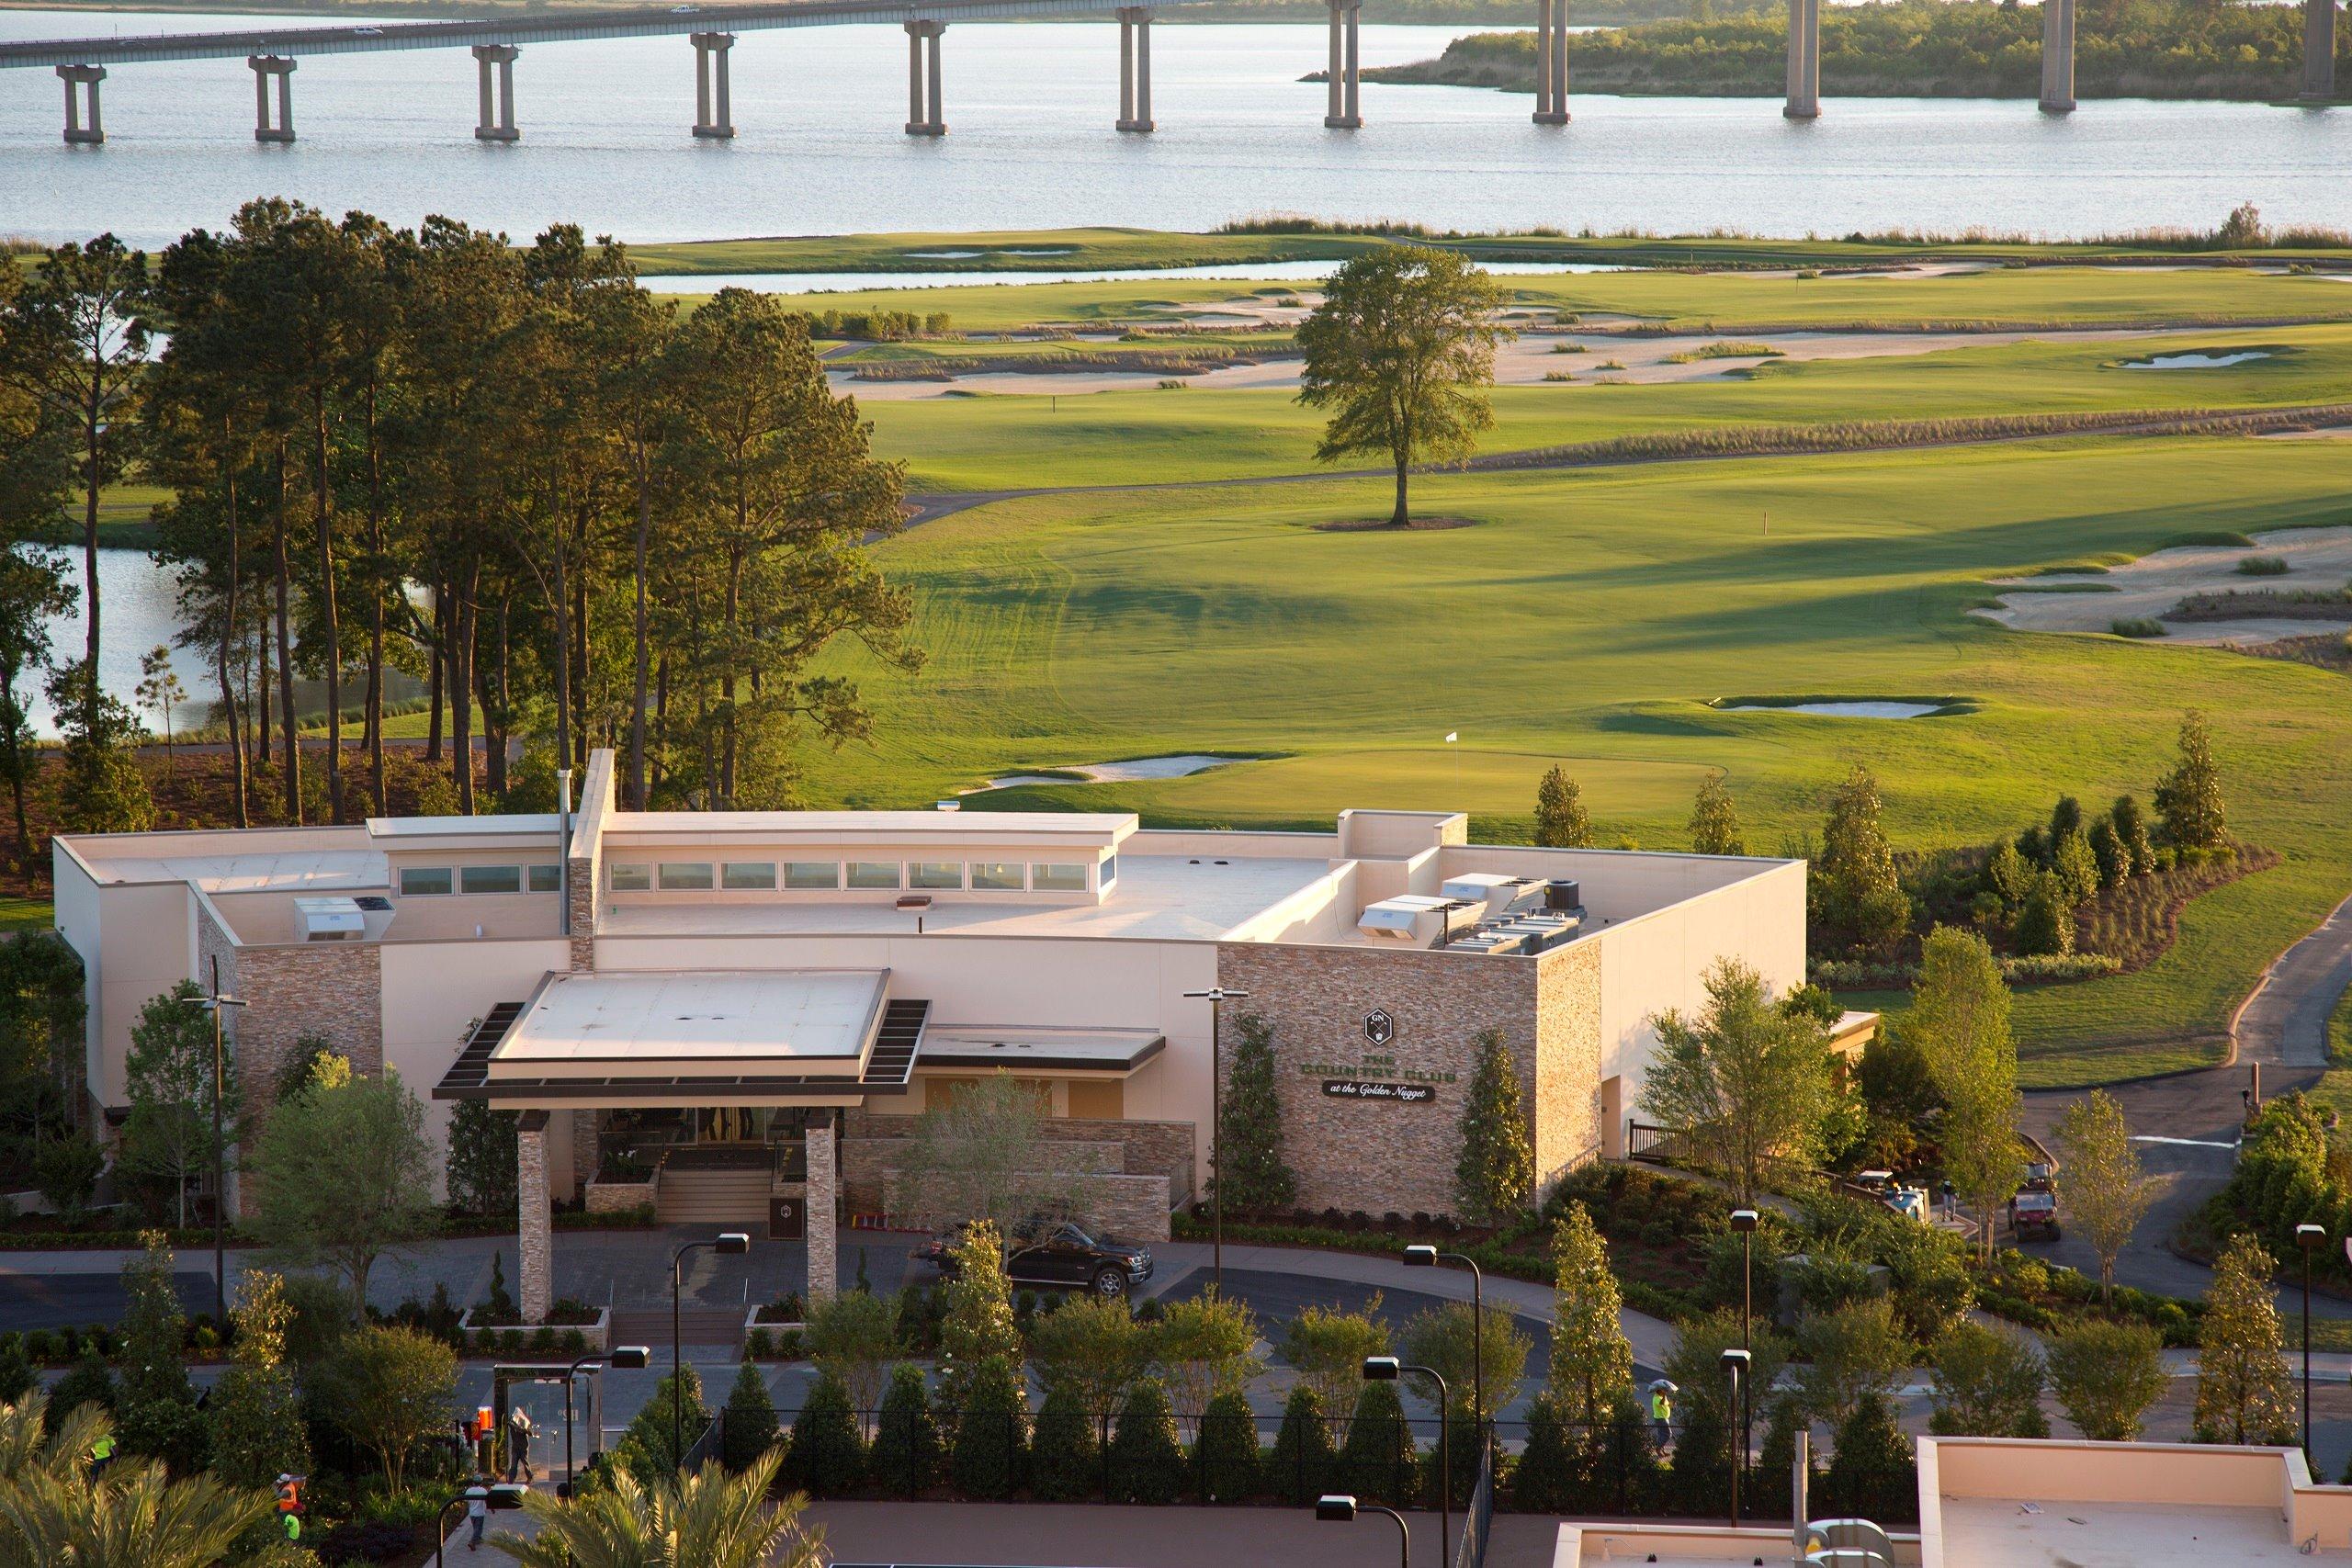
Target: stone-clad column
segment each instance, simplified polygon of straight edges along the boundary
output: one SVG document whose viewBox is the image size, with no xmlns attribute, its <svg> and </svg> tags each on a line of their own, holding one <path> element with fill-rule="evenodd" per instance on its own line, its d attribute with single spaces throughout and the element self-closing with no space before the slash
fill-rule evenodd
<svg viewBox="0 0 2352 1568">
<path fill-rule="evenodd" d="M 474 133 L 478 141 L 515 141 L 520 134 L 514 123 L 513 64 L 520 51 L 513 45 L 475 45 L 470 51 L 478 64 L 478 124 Z"/>
<path fill-rule="evenodd" d="M 2042 0 L 2043 16 L 2041 76 L 2040 107 L 2044 112 L 2065 113 L 2075 109 L 2075 0 Z"/>
<path fill-rule="evenodd" d="M 290 114 L 290 77 L 298 63 L 291 58 L 269 56 L 248 56 L 248 64 L 254 73 L 256 98 L 255 141 L 266 143 L 291 143 L 296 140 Z M 276 118 L 271 112 L 271 83 L 274 77 L 277 85 Z"/>
<path fill-rule="evenodd" d="M 804 1299 L 811 1305 L 832 1299 L 838 1291 L 836 1222 L 837 1191 L 836 1119 L 832 1112 L 825 1111 L 821 1122 L 812 1121 L 806 1135 L 806 1166 L 805 1224 L 807 1264 Z"/>
<path fill-rule="evenodd" d="M 526 1324 L 544 1323 L 552 1300 L 551 1214 L 546 1146 L 548 1114 L 541 1109 L 524 1112 L 517 1123 L 518 1248 L 519 1259 L 519 1312 Z"/>
<path fill-rule="evenodd" d="M 1787 99 L 1783 111 L 1785 118 L 1809 119 L 1819 116 L 1819 0 L 1788 0 Z"/>
<path fill-rule="evenodd" d="M 2329 101 L 2336 96 L 2335 71 L 2335 0 L 2305 0 L 2305 53 L 2303 84 L 2301 96 L 2306 101 Z"/>
<path fill-rule="evenodd" d="M 729 54 L 736 35 L 721 32 L 700 32 L 689 35 L 696 52 L 696 120 L 692 132 L 698 139 L 730 139 L 736 134 L 731 120 L 731 103 L 729 71 Z"/>
<path fill-rule="evenodd" d="M 54 71 L 64 85 L 65 106 L 64 142 L 76 145 L 99 145 L 105 141 L 100 103 L 100 84 L 107 74 L 105 67 L 77 64 L 57 66 Z M 88 111 L 85 123 L 81 111 L 82 96 L 85 88 Z"/>
</svg>

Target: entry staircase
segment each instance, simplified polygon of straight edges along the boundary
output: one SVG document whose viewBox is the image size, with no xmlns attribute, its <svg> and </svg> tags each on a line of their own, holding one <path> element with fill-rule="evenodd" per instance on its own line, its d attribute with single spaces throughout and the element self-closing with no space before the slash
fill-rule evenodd
<svg viewBox="0 0 2352 1568">
<path fill-rule="evenodd" d="M 776 1176 L 775 1159 L 764 1145 L 737 1148 L 719 1145 L 674 1149 L 663 1156 L 656 1186 L 656 1215 L 664 1224 L 715 1224 L 763 1226 L 768 1221 L 771 1190 Z"/>
</svg>

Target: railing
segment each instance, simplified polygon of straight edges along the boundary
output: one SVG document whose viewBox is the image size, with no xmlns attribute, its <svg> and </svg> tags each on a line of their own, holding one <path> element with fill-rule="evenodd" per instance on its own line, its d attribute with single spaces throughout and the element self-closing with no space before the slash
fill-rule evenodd
<svg viewBox="0 0 2352 1568">
<path fill-rule="evenodd" d="M 723 1450 L 724 1411 L 715 1414 L 701 1432 L 687 1447 L 680 1461 L 680 1470 L 687 1474 L 697 1471 L 705 1462 L 719 1459 Z"/>
<path fill-rule="evenodd" d="M 647 1180 L 662 1168 L 678 1171 L 766 1170 L 771 1180 L 805 1181 L 808 1176 L 806 1142 L 799 1139 L 765 1143 L 674 1143 L 650 1138 L 640 1134 L 603 1134 L 598 1136 L 598 1180 Z"/>
<path fill-rule="evenodd" d="M 1627 1130 L 1626 1157 L 1630 1160 L 1663 1165 L 1676 1163 L 1679 1152 L 1673 1146 L 1678 1135 L 1672 1129 L 1629 1120 Z"/>
<path fill-rule="evenodd" d="M 1453 1568 L 1483 1568 L 1491 1527 L 1494 1495 L 1493 1456 L 1491 1446 L 1482 1445 L 1477 1478 L 1454 1552 Z"/>
</svg>

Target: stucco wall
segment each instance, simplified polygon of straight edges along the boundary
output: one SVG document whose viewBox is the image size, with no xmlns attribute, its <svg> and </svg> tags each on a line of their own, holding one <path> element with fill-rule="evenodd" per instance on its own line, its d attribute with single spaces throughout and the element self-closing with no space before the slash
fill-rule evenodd
<svg viewBox="0 0 2352 1568">
<path fill-rule="evenodd" d="M 190 890 L 181 882 L 96 886 L 70 855 L 53 850 L 56 928 L 81 958 L 85 972 L 85 1075 L 93 1111 L 128 1103 L 125 1066 L 130 1031 L 145 1003 L 190 976 L 196 956 Z"/>
<path fill-rule="evenodd" d="M 1773 994 L 1784 994 L 1804 981 L 1804 863 L 1723 862 L 1755 868 L 1757 874 L 1731 884 L 1696 892 L 1685 901 L 1639 918 L 1602 927 L 1594 939 L 1601 950 L 1600 1076 L 1623 1076 L 1630 1107 L 1657 1045 L 1653 1019 L 1668 1008 L 1691 1012 L 1706 1006 L 1705 974 L 1719 959 L 1735 958 L 1757 969 Z"/>
</svg>

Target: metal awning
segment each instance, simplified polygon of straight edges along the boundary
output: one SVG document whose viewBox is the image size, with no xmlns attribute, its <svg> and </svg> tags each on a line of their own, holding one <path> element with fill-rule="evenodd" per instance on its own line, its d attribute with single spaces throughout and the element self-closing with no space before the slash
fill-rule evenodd
<svg viewBox="0 0 2352 1568">
<path fill-rule="evenodd" d="M 1166 1049 L 1166 1036 L 1153 1030 L 936 1025 L 927 1033 L 915 1064 L 916 1071 L 969 1071 L 1000 1068 L 1016 1071 L 1131 1074 Z"/>
</svg>

